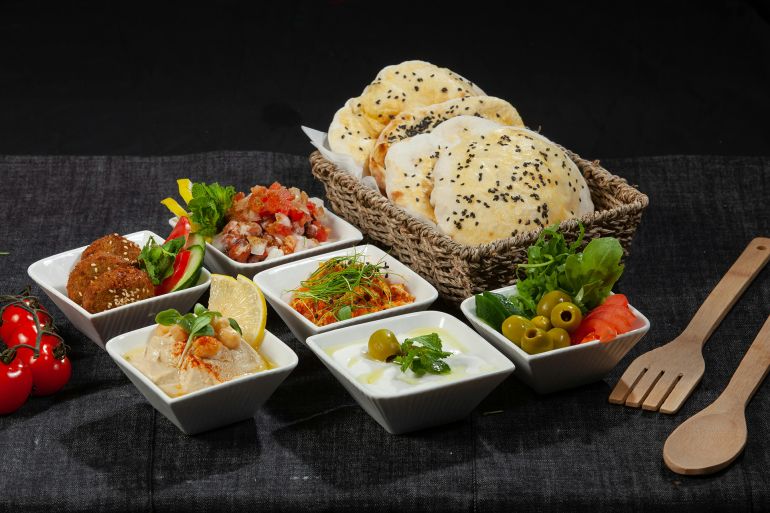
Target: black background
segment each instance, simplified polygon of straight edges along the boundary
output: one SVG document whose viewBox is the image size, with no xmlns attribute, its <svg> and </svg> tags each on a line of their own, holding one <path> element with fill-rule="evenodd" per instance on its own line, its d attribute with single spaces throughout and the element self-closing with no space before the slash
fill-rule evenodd
<svg viewBox="0 0 770 513">
<path fill-rule="evenodd" d="M 311 2 L 211 2 L 195 8 L 187 3 L 83 2 L 40 3 L 28 0 L 0 3 L 0 154 L 175 154 L 215 150 L 264 150 L 306 155 L 311 149 L 298 124 L 325 129 L 338 106 L 361 91 L 383 66 L 418 57 L 448 67 L 478 83 L 487 93 L 512 101 L 528 124 L 565 146 L 590 158 L 674 154 L 766 155 L 770 146 L 770 27 L 767 3 L 758 1 L 686 2 L 511 3 L 371 2 L 338 0 Z"/>
</svg>

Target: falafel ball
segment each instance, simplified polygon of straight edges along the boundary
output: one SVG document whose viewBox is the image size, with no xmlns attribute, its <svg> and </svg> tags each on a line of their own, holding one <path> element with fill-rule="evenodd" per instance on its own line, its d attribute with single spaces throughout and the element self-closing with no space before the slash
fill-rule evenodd
<svg viewBox="0 0 770 513">
<path fill-rule="evenodd" d="M 90 283 L 83 293 L 83 307 L 91 313 L 97 313 L 144 299 L 154 297 L 154 287 L 146 272 L 131 266 L 120 266 L 106 272 Z"/>
<path fill-rule="evenodd" d="M 138 257 L 142 249 L 137 244 L 115 233 L 99 238 L 88 246 L 81 255 L 81 259 L 86 258 L 98 252 L 104 252 L 113 254 L 126 259 L 133 265 L 138 265 Z"/>
<path fill-rule="evenodd" d="M 87 257 L 81 259 L 74 267 L 70 273 L 67 284 L 67 293 L 70 299 L 82 306 L 86 289 L 93 281 L 97 279 L 103 274 L 119 267 L 131 267 L 132 264 L 126 259 L 113 253 L 103 252 L 96 252 Z"/>
</svg>

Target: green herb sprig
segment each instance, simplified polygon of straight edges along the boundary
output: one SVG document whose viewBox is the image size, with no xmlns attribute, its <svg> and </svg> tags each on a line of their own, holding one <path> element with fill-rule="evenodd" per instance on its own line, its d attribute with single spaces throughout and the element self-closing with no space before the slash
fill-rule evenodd
<svg viewBox="0 0 770 513">
<path fill-rule="evenodd" d="M 177 255 L 183 248 L 185 243 L 185 237 L 181 236 L 168 241 L 161 245 L 157 244 L 151 236 L 142 249 L 138 257 L 140 265 L 147 273 L 154 285 L 160 285 L 164 280 L 172 275 L 174 270 L 173 266 Z"/>
<path fill-rule="evenodd" d="M 195 226 L 195 232 L 204 237 L 212 237 L 221 231 L 226 223 L 226 214 L 231 207 L 236 190 L 233 186 L 221 186 L 217 183 L 208 184 L 197 182 L 192 185 L 192 197 L 188 204 L 191 215 L 190 219 Z"/>
<path fill-rule="evenodd" d="M 165 326 L 178 325 L 189 334 L 188 338 L 177 365 L 181 366 L 194 339 L 203 336 L 214 336 L 215 333 L 211 323 L 215 318 L 223 316 L 220 312 L 213 311 L 206 309 L 202 304 L 196 304 L 192 313 L 188 313 L 183 315 L 175 309 L 170 309 L 162 311 L 157 314 L 155 319 L 157 323 Z M 232 328 L 242 335 L 241 329 L 237 322 L 233 319 L 229 318 L 229 322 Z"/>
<path fill-rule="evenodd" d="M 421 376 L 427 373 L 436 374 L 445 374 L 450 372 L 451 368 L 443 359 L 452 355 L 452 353 L 443 351 L 441 339 L 437 333 L 431 333 L 429 334 L 407 339 L 401 344 L 401 349 L 400 354 L 395 357 L 392 362 L 398 364 L 403 372 L 410 368 L 417 376 Z"/>
<path fill-rule="evenodd" d="M 300 283 L 300 288 L 292 290 L 295 298 L 311 300 L 328 303 L 330 309 L 338 320 L 344 320 L 352 317 L 352 310 L 356 302 L 367 296 L 375 298 L 376 294 L 372 288 L 376 278 L 387 278 L 390 273 L 386 262 L 371 263 L 366 261 L 363 254 L 356 253 L 352 255 L 334 257 L 320 264 L 317 270 L 312 273 L 308 278 Z M 389 288 L 385 293 L 390 294 Z"/>
<path fill-rule="evenodd" d="M 622 247 L 617 239 L 610 237 L 597 238 L 590 241 L 583 250 L 579 251 L 585 232 L 584 226 L 580 223 L 578 239 L 569 245 L 555 226 L 545 228 L 535 243 L 527 249 L 527 263 L 518 265 L 517 270 L 523 271 L 523 276 L 518 279 L 516 293 L 509 297 L 486 292 L 475 296 L 478 316 L 499 331 L 505 318 L 511 315 L 520 315 L 531 318 L 537 315 L 537 304 L 544 294 L 553 290 L 561 290 L 569 295 L 584 314 L 599 305 L 610 293 L 613 286 L 622 274 L 624 267 L 620 262 L 623 255 Z"/>
</svg>

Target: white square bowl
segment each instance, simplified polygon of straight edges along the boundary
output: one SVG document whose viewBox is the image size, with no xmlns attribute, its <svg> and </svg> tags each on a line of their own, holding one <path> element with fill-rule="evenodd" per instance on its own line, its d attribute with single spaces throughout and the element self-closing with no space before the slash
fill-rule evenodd
<svg viewBox="0 0 770 513">
<path fill-rule="evenodd" d="M 597 340 L 533 355 L 528 354 L 479 318 L 476 314 L 475 296 L 471 296 L 461 303 L 462 312 L 474 327 L 483 337 L 494 345 L 516 364 L 515 376 L 539 393 L 544 394 L 576 387 L 603 379 L 642 338 L 650 328 L 649 320 L 635 308 L 630 307 L 636 319 L 632 326 L 632 330 L 618 336 L 610 342 L 604 343 Z M 515 292 L 517 286 L 514 285 L 491 291 L 508 296 Z"/>
<path fill-rule="evenodd" d="M 41 288 L 77 329 L 98 345 L 103 348 L 106 341 L 118 334 L 154 323 L 155 315 L 162 310 L 174 308 L 182 312 L 188 312 L 210 285 L 210 274 L 205 268 L 201 269 L 200 277 L 196 285 L 189 288 L 142 300 L 98 313 L 90 313 L 67 296 L 66 286 L 70 272 L 87 246 L 83 246 L 37 261 L 29 266 L 28 274 Z M 124 237 L 142 247 L 151 236 L 161 245 L 165 239 L 147 230 L 133 233 Z"/>
<path fill-rule="evenodd" d="M 308 336 L 333 330 L 348 326 L 395 315 L 427 309 L 438 298 L 438 292 L 430 283 L 393 257 L 373 245 L 363 245 L 319 255 L 299 261 L 288 263 L 259 273 L 254 278 L 255 283 L 260 287 L 267 299 L 298 340 L 304 342 Z M 387 264 L 390 274 L 388 280 L 394 283 L 405 283 L 408 290 L 416 299 L 413 303 L 392 308 L 333 323 L 322 327 L 317 326 L 291 307 L 290 303 L 292 295 L 291 290 L 295 289 L 315 271 L 321 263 L 337 256 L 350 255 L 355 253 L 363 254 L 368 262 L 375 263 L 381 261 Z"/>
<path fill-rule="evenodd" d="M 124 358 L 125 354 L 146 344 L 157 325 L 152 325 L 115 337 L 107 342 L 106 350 L 123 372 L 153 407 L 166 417 L 184 433 L 192 435 L 230 424 L 253 417 L 261 406 L 297 365 L 298 359 L 295 352 L 274 335 L 267 330 L 259 351 L 276 366 L 272 369 L 243 376 L 181 396 L 172 398 Z"/>
<path fill-rule="evenodd" d="M 204 262 L 206 267 L 213 273 L 230 275 L 234 277 L 238 275 L 251 276 L 261 271 L 289 262 L 305 258 L 314 255 L 352 246 L 360 242 L 363 238 L 362 233 L 354 226 L 326 209 L 327 224 L 331 230 L 329 239 L 315 247 L 301 250 L 290 254 L 255 263 L 242 263 L 234 260 L 211 244 L 207 242 Z M 174 217 L 169 220 L 171 227 L 176 224 L 178 218 Z"/>
<path fill-rule="evenodd" d="M 503 355 L 460 320 L 446 313 L 435 311 L 424 311 L 378 320 L 312 336 L 307 339 L 307 345 L 312 350 L 365 411 L 387 431 L 392 434 L 400 434 L 457 421 L 468 416 L 475 407 L 514 370 L 514 365 Z M 377 329 L 388 329 L 394 332 L 401 342 L 410 331 L 435 328 L 452 334 L 463 345 L 466 352 L 482 358 L 491 367 L 476 374 L 467 374 L 456 379 L 415 385 L 415 388 L 398 391 L 382 391 L 361 382 L 343 365 L 330 355 L 326 350 L 366 340 Z"/>
</svg>

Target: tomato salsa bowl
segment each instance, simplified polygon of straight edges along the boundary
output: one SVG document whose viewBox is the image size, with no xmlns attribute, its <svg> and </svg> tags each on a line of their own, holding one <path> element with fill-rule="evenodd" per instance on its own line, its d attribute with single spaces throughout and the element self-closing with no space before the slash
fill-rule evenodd
<svg viewBox="0 0 770 513">
<path fill-rule="evenodd" d="M 252 276 L 259 272 L 285 263 L 302 259 L 317 254 L 349 247 L 359 243 L 363 238 L 362 233 L 354 226 L 326 209 L 325 214 L 327 225 L 330 230 L 328 239 L 319 245 L 296 251 L 296 252 L 254 263 L 244 263 L 234 260 L 211 243 L 206 243 L 206 251 L 203 264 L 214 273 L 236 276 L 240 274 L 247 276 Z M 170 226 L 175 226 L 179 218 L 175 217 L 169 220 Z"/>
<path fill-rule="evenodd" d="M 28 269 L 28 274 L 64 314 L 75 327 L 103 349 L 105 342 L 116 335 L 141 327 L 153 324 L 156 313 L 169 308 L 174 308 L 180 311 L 188 311 L 208 288 L 210 283 L 210 272 L 202 267 L 197 283 L 192 287 L 141 300 L 97 313 L 90 313 L 67 296 L 67 281 L 70 272 L 87 246 L 67 251 L 42 259 L 30 265 Z M 142 247 L 151 237 L 160 245 L 165 240 L 153 232 L 145 230 L 125 235 L 125 238 Z"/>
</svg>

